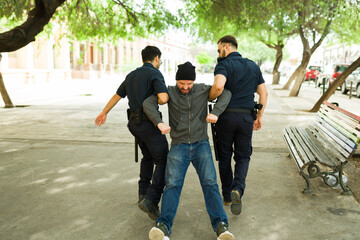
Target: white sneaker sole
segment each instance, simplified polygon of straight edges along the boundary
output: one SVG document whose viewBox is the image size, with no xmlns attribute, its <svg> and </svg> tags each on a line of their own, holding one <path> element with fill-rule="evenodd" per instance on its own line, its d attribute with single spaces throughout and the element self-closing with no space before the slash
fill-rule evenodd
<svg viewBox="0 0 360 240">
<path fill-rule="evenodd" d="M 234 240 L 234 235 L 228 231 L 223 232 L 222 235 L 221 233 L 217 239 L 218 240 Z"/>
<path fill-rule="evenodd" d="M 158 228 L 154 227 L 150 230 L 149 235 L 149 239 L 152 240 L 164 240 L 165 236 L 164 238 L 164 233 Z"/>
</svg>

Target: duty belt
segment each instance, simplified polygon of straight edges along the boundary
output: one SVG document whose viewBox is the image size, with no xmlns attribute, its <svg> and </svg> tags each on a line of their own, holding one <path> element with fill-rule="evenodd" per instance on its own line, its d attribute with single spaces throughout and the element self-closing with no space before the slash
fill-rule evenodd
<svg viewBox="0 0 360 240">
<path fill-rule="evenodd" d="M 145 113 L 141 111 L 142 112 L 138 111 L 134 111 L 136 112 L 131 112 L 130 115 L 131 118 L 139 118 L 143 120 L 149 120 L 149 119 Z"/>
<path fill-rule="evenodd" d="M 234 112 L 241 113 L 252 114 L 252 110 L 243 108 L 228 108 L 224 111 L 227 112 Z"/>
</svg>

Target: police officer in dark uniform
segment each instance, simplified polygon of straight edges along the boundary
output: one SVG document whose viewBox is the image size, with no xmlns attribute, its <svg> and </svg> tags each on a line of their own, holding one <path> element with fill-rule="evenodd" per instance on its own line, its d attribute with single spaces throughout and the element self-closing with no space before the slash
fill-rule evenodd
<svg viewBox="0 0 360 240">
<path fill-rule="evenodd" d="M 217 40 L 219 57 L 214 72 L 214 83 L 210 92 L 210 99 L 215 99 L 221 94 L 224 88 L 231 91 L 232 97 L 226 110 L 220 116 L 215 126 L 216 132 L 219 170 L 222 188 L 223 201 L 225 205 L 231 205 L 232 214 L 239 215 L 242 209 L 241 198 L 243 196 L 245 188 L 245 180 L 247 175 L 252 148 L 252 136 L 253 130 L 257 130 L 261 128 L 262 124 L 262 117 L 267 100 L 268 95 L 263 77 L 259 68 L 254 62 L 241 56 L 237 51 L 237 41 L 233 36 L 227 35 Z M 254 94 L 255 92 L 259 94 L 259 104 L 262 104 L 262 109 L 254 114 L 255 109 Z M 231 163 L 231 157 L 234 152 L 235 168 L 233 173 Z"/>
<path fill-rule="evenodd" d="M 159 70 L 161 63 L 161 52 L 156 46 L 147 46 L 142 51 L 143 66 L 136 69 L 127 75 L 125 79 L 119 87 L 116 93 L 109 101 L 103 110 L 95 120 L 95 124 L 99 126 L 105 123 L 108 112 L 114 107 L 121 98 L 128 97 L 128 119 L 129 117 L 128 127 L 130 131 L 135 138 L 142 152 L 143 158 L 141 159 L 140 170 L 139 191 L 139 207 L 144 211 L 155 221 L 160 214 L 158 206 L 165 183 L 164 177 L 168 150 L 168 145 L 166 137 L 149 120 L 143 111 L 142 104 L 145 99 L 154 94 L 158 96 L 158 103 L 163 104 L 167 102 L 169 97 L 163 76 Z M 154 172 L 154 163 L 156 166 Z"/>
</svg>

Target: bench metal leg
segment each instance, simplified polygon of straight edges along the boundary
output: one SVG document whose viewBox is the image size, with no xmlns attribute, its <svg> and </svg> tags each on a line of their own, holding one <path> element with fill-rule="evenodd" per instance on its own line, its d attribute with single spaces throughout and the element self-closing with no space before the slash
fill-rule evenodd
<svg viewBox="0 0 360 240">
<path fill-rule="evenodd" d="M 311 178 L 320 177 L 322 178 L 325 184 L 331 187 L 335 187 L 339 185 L 339 183 L 343 191 L 342 195 L 350 195 L 351 193 L 350 189 L 349 189 L 343 181 L 343 176 L 342 178 L 343 172 L 344 164 L 342 164 L 333 171 L 329 172 L 324 172 L 320 171 L 320 168 L 315 164 L 310 164 L 307 169 L 309 175 L 306 174 L 302 172 L 301 174 L 302 176 L 305 180 L 307 185 L 302 192 L 305 194 L 311 194 L 311 185 L 310 180 Z M 330 175 L 335 178 L 335 182 L 331 183 L 328 181 L 329 175 Z"/>
<path fill-rule="evenodd" d="M 339 172 L 339 179 L 342 190 L 343 188 L 343 193 L 341 194 L 346 195 L 351 195 L 351 191 L 350 190 L 343 181 L 343 173 L 344 163 L 341 163 L 340 169 Z"/>
<path fill-rule="evenodd" d="M 304 178 L 306 182 L 306 186 L 302 191 L 302 193 L 306 194 L 310 194 L 312 193 L 311 190 L 311 186 L 310 179 L 309 175 L 308 175 L 304 173 L 301 174 L 303 178 Z"/>
</svg>

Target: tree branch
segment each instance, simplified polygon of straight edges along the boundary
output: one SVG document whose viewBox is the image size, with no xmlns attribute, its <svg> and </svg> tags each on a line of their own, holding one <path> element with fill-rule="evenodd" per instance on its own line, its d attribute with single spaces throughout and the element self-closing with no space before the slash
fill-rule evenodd
<svg viewBox="0 0 360 240">
<path fill-rule="evenodd" d="M 129 16 L 131 16 L 135 21 L 135 23 L 139 23 L 138 19 L 136 15 L 133 10 L 129 8 L 122 2 L 118 0 L 113 0 L 113 2 L 121 6 L 126 11 L 128 20 L 130 22 L 132 22 Z"/>
<path fill-rule="evenodd" d="M 25 46 L 31 42 L 35 40 L 36 35 L 43 31 L 44 26 L 48 23 L 58 7 L 63 4 L 66 0 L 35 0 L 35 8 L 29 12 L 27 20 L 21 25 L 14 28 L 9 31 L 0 34 L 0 52 L 9 52 L 17 50 Z"/>
</svg>

